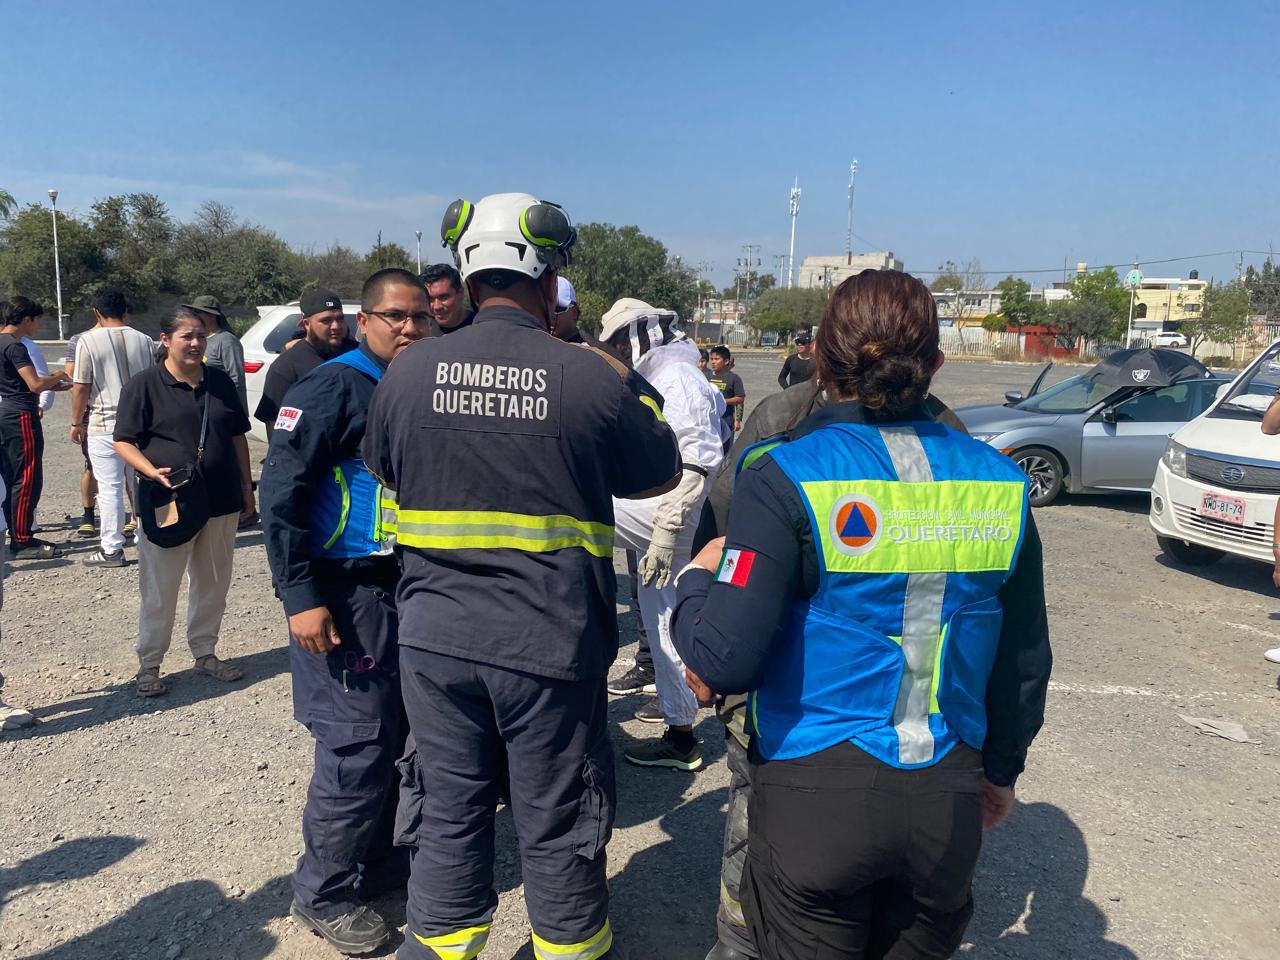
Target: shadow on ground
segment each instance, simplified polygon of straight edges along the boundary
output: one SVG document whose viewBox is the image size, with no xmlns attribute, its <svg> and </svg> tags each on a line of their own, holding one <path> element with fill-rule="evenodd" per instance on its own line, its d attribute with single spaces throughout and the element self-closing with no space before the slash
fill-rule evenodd
<svg viewBox="0 0 1280 960">
<path fill-rule="evenodd" d="M 1083 894 L 1089 867 L 1089 853 L 1082 832 L 1063 810 L 1046 802 L 1021 805 L 1012 820 L 987 834 L 974 888 L 976 911 L 965 938 L 975 958 L 1017 958 L 1021 960 L 1058 960 L 1062 958 L 1097 960 L 1138 960 L 1131 949 L 1107 939 L 1107 922 L 1103 911 Z M 1022 930 L 1011 930 L 1021 921 Z"/>
<path fill-rule="evenodd" d="M 289 671 L 287 647 L 281 646 L 242 657 L 234 658 L 233 662 L 244 671 L 245 679 L 234 683 L 225 683 L 198 673 L 189 665 L 172 673 L 161 673 L 170 691 L 164 696 L 149 698 L 137 696 L 133 679 L 102 686 L 61 702 L 31 708 L 39 723 L 33 727 L 5 734 L 5 740 L 18 740 L 54 736 L 103 724 L 128 716 L 135 716 L 178 708 L 236 693 Z M 167 660 L 176 666 L 189 656 L 184 643 L 181 650 L 176 643 Z"/>
</svg>

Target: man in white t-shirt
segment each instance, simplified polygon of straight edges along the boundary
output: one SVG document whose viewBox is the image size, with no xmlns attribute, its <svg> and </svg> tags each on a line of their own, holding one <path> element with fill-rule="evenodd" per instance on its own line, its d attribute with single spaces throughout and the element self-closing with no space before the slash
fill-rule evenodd
<svg viewBox="0 0 1280 960">
<path fill-rule="evenodd" d="M 148 336 L 128 326 L 129 307 L 122 291 L 116 288 L 103 288 L 93 295 L 93 309 L 98 326 L 84 333 L 77 344 L 73 380 L 71 441 L 79 444 L 87 431 L 87 447 L 92 470 L 98 486 L 98 512 L 100 528 L 100 549 L 83 561 L 87 566 L 124 567 L 124 484 L 133 482 L 132 473 L 114 451 L 113 440 L 117 408 L 122 389 L 128 381 L 154 364 L 154 343 Z"/>
</svg>

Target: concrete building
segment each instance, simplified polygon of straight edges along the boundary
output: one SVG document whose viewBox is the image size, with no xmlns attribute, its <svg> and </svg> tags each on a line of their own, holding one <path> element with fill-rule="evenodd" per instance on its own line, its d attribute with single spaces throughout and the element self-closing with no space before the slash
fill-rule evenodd
<svg viewBox="0 0 1280 960">
<path fill-rule="evenodd" d="M 903 271 L 903 262 L 895 258 L 892 252 L 872 252 L 864 254 L 854 254 L 850 260 L 846 255 L 830 256 L 806 256 L 799 268 L 796 285 L 801 288 L 833 289 L 846 279 L 863 271 L 873 269 L 889 269 Z"/>
<path fill-rule="evenodd" d="M 1167 278 L 1145 277 L 1135 292 L 1133 322 L 1134 330 L 1153 331 L 1176 329 L 1182 322 L 1200 319 L 1203 309 L 1205 289 L 1209 284 L 1195 276 L 1188 278 Z"/>
</svg>

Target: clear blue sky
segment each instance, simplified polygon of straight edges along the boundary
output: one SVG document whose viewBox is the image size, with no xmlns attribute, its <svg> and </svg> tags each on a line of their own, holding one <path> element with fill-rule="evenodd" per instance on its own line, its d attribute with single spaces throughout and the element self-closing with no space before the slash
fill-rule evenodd
<svg viewBox="0 0 1280 960">
<path fill-rule="evenodd" d="M 858 158 L 854 249 L 889 248 L 918 272 L 976 255 L 990 272 L 1060 267 L 1064 260 L 1154 259 L 1280 244 L 1280 55 L 1280 6 L 1272 2 L 1025 3 L 728 3 L 292 2 L 224 0 L 212 4 L 9 0 L 2 17 L 7 62 L 0 84 L 0 184 L 26 203 L 55 185 L 62 206 L 80 210 L 112 191 L 154 190 L 182 217 L 204 199 L 220 200 L 296 244 L 371 246 L 377 233 L 412 248 L 414 228 L 423 229 L 426 259 L 443 259 L 437 238 L 440 215 L 451 198 L 522 189 L 562 203 L 576 220 L 637 224 L 691 262 L 709 261 L 717 282 L 727 282 L 743 242 L 759 243 L 767 269 L 788 244 L 788 187 L 798 174 L 802 191 L 796 255 L 843 253 L 848 162 Z M 1231 257 L 1147 268 L 1147 275 L 1232 273 Z"/>
</svg>

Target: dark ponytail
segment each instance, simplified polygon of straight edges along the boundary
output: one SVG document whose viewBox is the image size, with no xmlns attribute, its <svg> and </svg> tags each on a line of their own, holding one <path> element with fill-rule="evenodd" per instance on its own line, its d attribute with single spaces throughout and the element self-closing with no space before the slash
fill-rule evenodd
<svg viewBox="0 0 1280 960">
<path fill-rule="evenodd" d="M 833 293 L 824 313 L 814 349 L 819 378 L 833 397 L 854 398 L 878 420 L 896 419 L 925 398 L 939 357 L 937 309 L 933 297 L 921 281 L 900 271 L 865 271 L 844 281 Z"/>
</svg>

